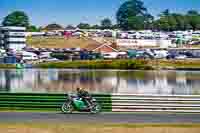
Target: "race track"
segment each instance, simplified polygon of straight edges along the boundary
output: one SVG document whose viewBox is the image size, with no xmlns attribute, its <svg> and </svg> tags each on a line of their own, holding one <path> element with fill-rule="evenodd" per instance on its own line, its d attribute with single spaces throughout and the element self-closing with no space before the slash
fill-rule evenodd
<svg viewBox="0 0 200 133">
<path fill-rule="evenodd" d="M 54 122 L 58 121 L 56 122 L 84 123 L 96 122 L 101 123 L 200 123 L 200 114 L 159 114 L 141 113 L 125 114 L 119 113 L 99 114 L 95 115 L 87 114 L 71 114 L 51 113 L 30 113 L 25 112 L 21 113 L 13 112 L 0 112 L 0 123 L 7 122 Z"/>
</svg>

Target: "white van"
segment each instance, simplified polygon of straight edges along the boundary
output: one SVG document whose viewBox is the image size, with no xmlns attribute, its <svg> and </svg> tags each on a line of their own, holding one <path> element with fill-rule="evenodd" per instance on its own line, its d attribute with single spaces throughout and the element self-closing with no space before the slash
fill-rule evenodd
<svg viewBox="0 0 200 133">
<path fill-rule="evenodd" d="M 51 57 L 51 53 L 53 52 L 43 52 L 39 55 L 40 59 L 47 59 Z"/>
<path fill-rule="evenodd" d="M 154 51 L 155 55 L 154 58 L 159 59 L 165 58 L 169 55 L 168 52 L 169 51 L 163 50 L 156 50 Z"/>
<path fill-rule="evenodd" d="M 29 52 L 23 51 L 22 54 L 22 60 L 38 60 L 38 56 L 36 54 Z"/>
<path fill-rule="evenodd" d="M 103 53 L 103 58 L 106 59 L 116 59 L 118 56 L 118 52 L 110 52 L 108 53 Z"/>
</svg>

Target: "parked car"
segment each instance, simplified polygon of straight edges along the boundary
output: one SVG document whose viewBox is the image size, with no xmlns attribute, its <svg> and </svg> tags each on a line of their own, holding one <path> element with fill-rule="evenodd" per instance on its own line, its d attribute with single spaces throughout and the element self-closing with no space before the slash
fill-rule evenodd
<svg viewBox="0 0 200 133">
<path fill-rule="evenodd" d="M 179 55 L 174 58 L 176 59 L 180 59 L 178 60 L 185 59 L 188 57 L 186 55 Z"/>
<path fill-rule="evenodd" d="M 51 56 L 49 55 L 53 52 L 42 52 L 41 54 L 40 52 L 39 58 L 42 59 L 50 58 Z"/>
<path fill-rule="evenodd" d="M 164 50 L 156 50 L 154 51 L 155 55 L 154 58 L 158 59 L 167 58 L 168 55 L 168 51 Z"/>
<path fill-rule="evenodd" d="M 38 56 L 36 54 L 29 52 L 23 51 L 22 54 L 22 60 L 38 60 Z"/>
<path fill-rule="evenodd" d="M 175 59 L 176 55 L 174 54 L 171 54 L 167 55 L 166 59 Z"/>
<path fill-rule="evenodd" d="M 61 61 L 59 59 L 53 58 L 49 57 L 51 58 L 44 59 L 43 62 L 52 62 Z"/>
<path fill-rule="evenodd" d="M 189 58 L 195 58 L 194 54 L 192 52 L 188 51 L 183 54 L 185 55 Z"/>
<path fill-rule="evenodd" d="M 154 58 L 145 51 L 138 51 L 136 55 L 136 58 L 139 59 L 151 59 Z"/>
</svg>

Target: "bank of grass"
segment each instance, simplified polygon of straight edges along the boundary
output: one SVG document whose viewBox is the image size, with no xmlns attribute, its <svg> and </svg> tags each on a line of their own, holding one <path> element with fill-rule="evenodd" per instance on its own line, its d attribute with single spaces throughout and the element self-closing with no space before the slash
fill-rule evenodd
<svg viewBox="0 0 200 133">
<path fill-rule="evenodd" d="M 72 61 L 56 62 L 42 63 L 35 65 L 35 67 L 40 68 L 64 68 L 81 69 L 79 68 L 86 69 L 136 69 L 145 70 L 149 70 L 154 69 L 148 63 L 148 61 L 144 60 L 96 60 L 92 61 Z"/>
<path fill-rule="evenodd" d="M 121 69 L 128 70 L 126 69 L 135 70 L 155 70 L 162 69 L 181 70 L 200 70 L 200 60 L 197 60 L 188 59 L 184 60 L 103 60 L 85 61 L 69 61 L 57 62 L 41 63 L 34 66 L 37 68 L 67 68 L 78 69 L 82 68 L 89 69 Z"/>
<path fill-rule="evenodd" d="M 35 123 L 31 122 L 33 123 L 6 123 L 0 124 L 0 128 L 2 133 L 53 133 L 65 133 L 69 132 L 78 133 L 124 133 L 122 132 L 131 133 L 181 133 L 199 133 L 200 129 L 200 124 L 100 124 L 90 123 L 86 124 L 80 123 L 75 124 L 73 123 L 62 123 L 58 122 L 50 123 L 49 122 L 45 123 Z"/>
<path fill-rule="evenodd" d="M 16 65 L 14 64 L 0 64 L 0 69 L 15 69 L 16 67 Z"/>
<path fill-rule="evenodd" d="M 102 60 L 74 61 L 70 61 L 52 62 L 48 62 L 36 64 L 35 63 L 34 68 L 59 68 L 79 69 L 116 69 L 129 70 L 127 69 L 134 70 L 158 70 L 162 69 L 167 70 L 165 69 L 174 70 L 200 70 L 200 59 L 188 59 L 184 60 Z M 0 69 L 16 69 L 16 65 L 14 64 L 0 64 Z"/>
<path fill-rule="evenodd" d="M 156 69 L 172 69 L 177 70 L 181 69 L 186 70 L 194 70 L 192 69 L 196 70 L 194 69 L 200 70 L 200 59 L 187 59 L 183 60 L 155 60 L 149 61 L 149 65 L 150 64 Z"/>
</svg>

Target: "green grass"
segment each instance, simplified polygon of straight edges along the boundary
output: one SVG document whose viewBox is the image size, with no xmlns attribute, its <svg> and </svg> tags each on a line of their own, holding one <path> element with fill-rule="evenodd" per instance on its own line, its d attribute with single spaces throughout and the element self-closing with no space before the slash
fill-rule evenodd
<svg viewBox="0 0 200 133">
<path fill-rule="evenodd" d="M 0 126 L 1 132 L 6 133 L 34 133 L 36 132 L 41 133 L 66 133 L 72 131 L 73 131 L 73 133 L 110 133 L 120 133 L 124 132 L 129 133 L 180 133 L 189 133 L 187 132 L 194 133 L 199 133 L 200 129 L 200 124 L 178 124 L 180 123 L 174 124 L 113 124 L 93 123 L 65 123 L 57 122 L 53 121 L 55 122 L 45 122 L 47 123 L 38 122 L 14 123 L 0 123 Z"/>
<path fill-rule="evenodd" d="M 178 69 L 187 70 L 191 70 L 195 69 L 199 70 L 200 68 L 200 60 L 198 59 L 194 60 L 190 59 L 186 59 L 184 60 L 104 60 L 80 61 L 73 61 L 53 62 L 49 62 L 41 63 L 34 65 L 34 68 L 59 68 L 82 69 L 121 69 L 125 70 L 129 69 L 136 70 L 151 70 L 156 69 L 154 70 L 161 69 L 165 69 L 180 70 Z M 3 69 L 16 69 L 16 65 L 12 64 L 0 64 L 0 68 Z"/>
<path fill-rule="evenodd" d="M 150 63 L 155 67 L 153 68 L 160 67 L 161 69 L 164 68 L 169 68 L 171 67 L 173 69 L 196 69 L 194 68 L 200 69 L 200 60 L 184 59 L 186 60 L 157 60 L 157 61 L 155 60 L 151 62 Z"/>
<path fill-rule="evenodd" d="M 149 64 L 148 66 L 148 62 L 144 60 L 97 60 L 95 61 L 72 61 L 56 62 L 44 63 L 38 64 L 34 67 L 39 68 L 68 68 L 77 69 L 81 68 L 88 69 L 134 69 L 147 70 L 151 70 L 152 68 Z"/>
<path fill-rule="evenodd" d="M 44 63 L 38 64 L 34 67 L 39 68 L 68 68 L 77 69 L 81 68 L 92 69 L 125 69 L 123 70 L 132 69 L 140 70 L 167 69 L 175 69 L 173 70 L 183 69 L 187 70 L 194 69 L 200 69 L 200 60 L 195 60 L 187 59 L 185 60 L 103 60 L 85 61 L 71 61 Z"/>
<path fill-rule="evenodd" d="M 16 65 L 12 64 L 0 64 L 0 68 L 3 69 L 15 69 L 16 67 Z"/>
</svg>

